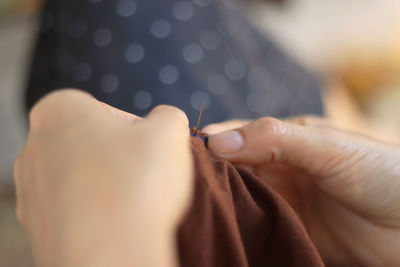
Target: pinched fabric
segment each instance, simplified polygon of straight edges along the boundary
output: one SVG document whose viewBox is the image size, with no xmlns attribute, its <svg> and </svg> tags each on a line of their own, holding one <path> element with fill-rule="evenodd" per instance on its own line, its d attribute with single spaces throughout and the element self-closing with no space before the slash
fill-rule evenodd
<svg viewBox="0 0 400 267">
<path fill-rule="evenodd" d="M 208 150 L 200 138 L 192 137 L 192 148 L 195 165 L 195 188 L 191 206 L 184 218 L 178 230 L 178 243 L 181 266 L 188 267 L 211 267 L 232 266 L 239 267 L 252 266 L 256 267 L 267 266 L 283 266 L 287 267 L 296 266 L 319 267 L 324 266 L 321 258 L 297 215 L 283 198 L 260 179 L 244 169 L 233 165 Z"/>
</svg>

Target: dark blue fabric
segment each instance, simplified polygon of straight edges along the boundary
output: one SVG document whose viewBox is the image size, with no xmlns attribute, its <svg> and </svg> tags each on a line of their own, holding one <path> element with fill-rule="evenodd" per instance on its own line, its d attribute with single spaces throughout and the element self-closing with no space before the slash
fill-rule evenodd
<svg viewBox="0 0 400 267">
<path fill-rule="evenodd" d="M 237 118 L 255 118 L 263 116 L 282 117 L 307 113 L 322 114 L 322 105 L 319 82 L 285 55 L 269 40 L 252 28 L 243 16 L 242 3 L 234 0 L 48 0 L 42 15 L 42 26 L 34 53 L 26 98 L 28 109 L 44 94 L 58 88 L 71 87 L 86 90 L 104 102 L 135 114 L 144 115 L 157 104 L 168 104 L 178 106 L 187 113 L 191 122 L 195 122 L 203 100 L 206 106 L 202 124 Z"/>
</svg>

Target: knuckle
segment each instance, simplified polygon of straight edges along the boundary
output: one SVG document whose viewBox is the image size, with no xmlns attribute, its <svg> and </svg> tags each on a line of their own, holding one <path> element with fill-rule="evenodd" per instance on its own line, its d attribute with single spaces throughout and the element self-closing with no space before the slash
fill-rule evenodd
<svg viewBox="0 0 400 267">
<path fill-rule="evenodd" d="M 264 135 L 270 135 L 274 136 L 279 134 L 280 133 L 283 126 L 281 121 L 277 119 L 269 117 L 265 117 L 258 119 L 255 123 L 257 132 L 261 132 Z"/>
<path fill-rule="evenodd" d="M 187 116 L 186 116 L 185 112 L 180 109 L 176 107 L 171 107 L 171 113 L 173 113 L 178 119 L 179 117 L 179 120 L 185 121 L 187 120 Z"/>
<path fill-rule="evenodd" d="M 78 101 L 84 101 L 88 102 L 88 100 L 93 101 L 89 94 L 78 90 L 72 89 L 62 89 L 51 93 L 45 96 L 36 103 L 31 110 L 29 114 L 29 126 L 30 132 L 39 132 L 54 127 L 52 126 L 60 127 L 69 120 L 72 116 L 80 114 Z"/>
<path fill-rule="evenodd" d="M 62 101 L 64 94 L 63 92 L 58 92 L 58 91 L 49 94 L 45 96 L 36 103 L 33 107 L 30 112 L 29 117 L 30 130 L 35 132 L 40 130 L 52 122 L 53 117 L 54 118 L 53 114 L 57 113 L 59 115 L 61 109 L 65 106 L 65 102 Z"/>
<path fill-rule="evenodd" d="M 182 124 L 183 123 L 186 127 L 188 124 L 188 119 L 184 111 L 176 107 L 167 105 L 157 105 L 153 110 L 153 112 L 157 113 L 161 113 L 165 114 L 170 117 L 169 123 L 170 122 L 176 122 L 180 124 Z"/>
<path fill-rule="evenodd" d="M 169 113 L 180 114 L 184 114 L 184 112 L 178 108 L 174 106 L 166 105 L 159 105 L 154 108 L 154 111 L 161 112 Z"/>
</svg>

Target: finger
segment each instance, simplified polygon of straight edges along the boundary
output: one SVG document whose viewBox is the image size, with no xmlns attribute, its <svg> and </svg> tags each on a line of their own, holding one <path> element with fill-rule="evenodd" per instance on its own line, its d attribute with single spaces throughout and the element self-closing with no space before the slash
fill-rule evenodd
<svg viewBox="0 0 400 267">
<path fill-rule="evenodd" d="M 400 204 L 400 199 L 398 195 L 400 185 L 397 181 L 399 176 L 398 171 L 400 152 L 395 146 L 360 136 L 351 135 L 324 127 L 307 127 L 270 118 L 262 118 L 238 129 L 210 136 L 208 144 L 209 148 L 232 162 L 252 165 L 274 163 L 281 163 L 305 170 L 319 187 L 334 198 L 363 216 L 368 216 L 378 223 L 392 227 L 398 227 Z"/>
<path fill-rule="evenodd" d="M 250 123 L 250 120 L 230 120 L 232 121 L 227 121 L 219 123 L 211 124 L 208 125 L 203 128 L 202 131 L 210 135 L 238 128 L 242 127 Z"/>
<path fill-rule="evenodd" d="M 156 144 L 157 154 L 152 158 L 157 162 L 164 164 L 163 170 L 163 174 L 166 178 L 163 182 L 167 182 L 169 187 L 181 190 L 181 194 L 175 195 L 179 198 L 177 202 L 182 204 L 183 209 L 187 208 L 190 202 L 187 200 L 193 195 L 193 171 L 192 156 L 190 146 L 189 124 L 186 114 L 180 109 L 171 106 L 161 105 L 153 109 L 146 118 L 143 123 L 147 124 L 151 130 L 155 132 L 156 136 L 153 140 L 153 144 Z M 181 170 L 178 176 L 176 170 Z M 145 129 L 147 135 L 149 129 Z M 156 183 L 160 184 L 159 178 Z M 173 192 L 170 197 L 174 197 Z M 180 210 L 175 208 L 175 211 Z"/>
<path fill-rule="evenodd" d="M 159 105 L 152 110 L 146 117 L 146 120 L 150 123 L 155 126 L 160 133 L 167 133 L 165 132 L 174 133 L 180 135 L 182 134 L 187 135 L 189 130 L 189 124 L 188 119 L 185 113 L 181 110 L 175 107 L 166 105 Z"/>
<path fill-rule="evenodd" d="M 286 122 L 271 118 L 261 118 L 241 128 L 234 130 L 210 136 L 208 144 L 210 149 L 231 161 L 237 163 L 251 164 L 272 163 L 285 163 L 297 167 L 309 169 L 314 172 L 318 172 L 325 162 L 331 159 L 343 155 L 347 147 L 351 148 L 350 140 L 343 139 L 336 133 L 328 129 L 306 127 L 291 123 Z"/>
</svg>

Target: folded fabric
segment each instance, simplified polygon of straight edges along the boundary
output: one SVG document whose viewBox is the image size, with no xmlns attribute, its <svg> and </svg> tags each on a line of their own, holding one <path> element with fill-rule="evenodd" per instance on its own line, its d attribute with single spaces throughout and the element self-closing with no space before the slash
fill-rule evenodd
<svg viewBox="0 0 400 267">
<path fill-rule="evenodd" d="M 207 149 L 204 141 L 200 138 L 192 137 L 192 148 L 195 165 L 195 189 L 192 203 L 178 230 L 178 244 L 181 266 L 199 267 L 228 266 L 242 267 L 249 266 L 296 266 L 319 267 L 324 265 L 319 254 L 309 238 L 305 229 L 297 215 L 285 200 L 276 192 L 257 177 L 243 168 L 233 165 Z"/>
</svg>

